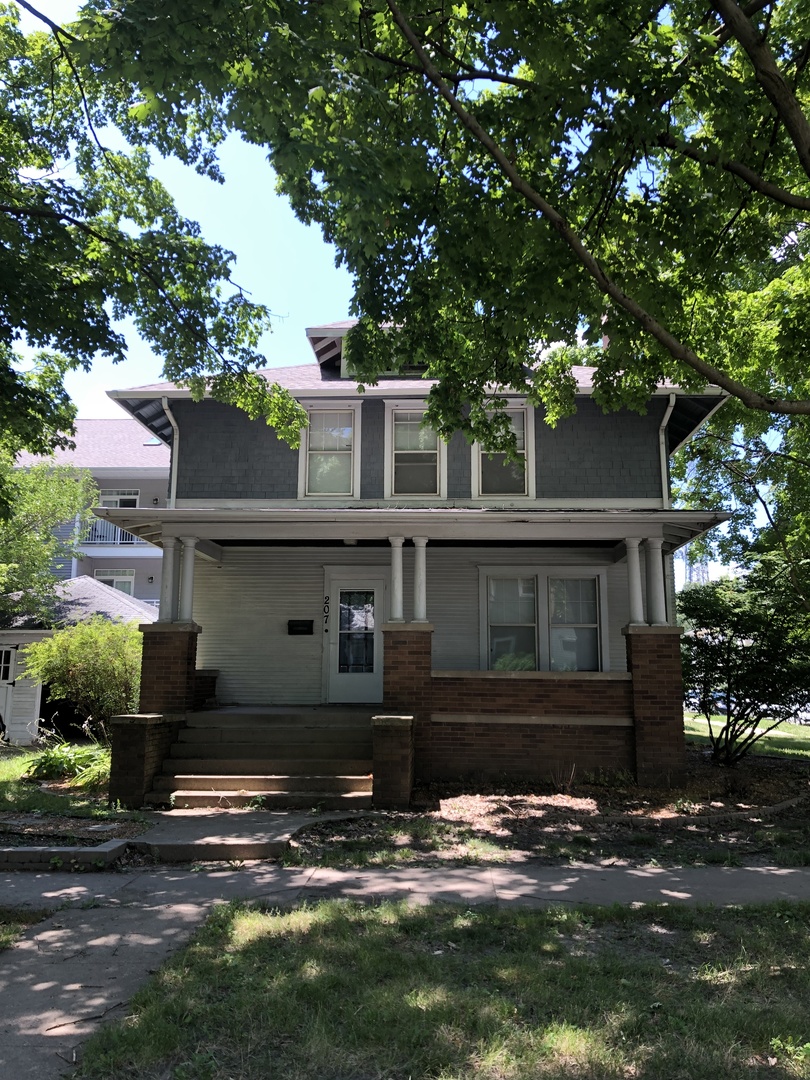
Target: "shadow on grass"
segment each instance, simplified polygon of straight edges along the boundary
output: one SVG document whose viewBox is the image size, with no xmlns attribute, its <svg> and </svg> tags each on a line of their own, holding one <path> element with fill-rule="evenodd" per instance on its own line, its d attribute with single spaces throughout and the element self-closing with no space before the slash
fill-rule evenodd
<svg viewBox="0 0 810 1080">
<path fill-rule="evenodd" d="M 771 1077 L 810 1076 L 801 1051 L 808 1037 L 806 1003 L 810 994 L 810 904 L 718 911 L 681 908 L 502 910 L 438 907 L 416 908 L 393 903 L 374 906 L 328 901 L 291 911 L 267 913 L 233 905 L 220 907 L 189 948 L 172 960 L 136 999 L 131 1020 L 100 1032 L 86 1047 L 84 1075 L 142 1080 L 160 1075 L 177 1080 L 354 1080 L 424 1078 L 442 1080 L 527 1080 L 531 1077 L 623 1078 L 711 1080 L 755 1076 L 766 1066 Z"/>
</svg>

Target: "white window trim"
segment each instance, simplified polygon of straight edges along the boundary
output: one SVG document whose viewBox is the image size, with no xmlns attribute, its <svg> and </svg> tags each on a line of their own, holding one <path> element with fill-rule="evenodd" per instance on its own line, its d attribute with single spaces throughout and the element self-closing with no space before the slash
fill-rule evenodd
<svg viewBox="0 0 810 1080">
<path fill-rule="evenodd" d="M 353 412 L 352 469 L 352 492 L 348 494 L 307 494 L 309 436 L 309 427 L 302 429 L 299 450 L 298 499 L 331 503 L 342 502 L 348 499 L 359 499 L 361 479 L 361 410 L 362 402 L 320 399 L 316 401 L 301 401 L 300 403 L 306 410 L 308 415 L 315 412 Z"/>
<path fill-rule="evenodd" d="M 99 493 L 100 506 L 104 500 L 119 500 L 122 498 L 130 499 L 134 498 L 136 501 L 136 506 L 139 506 L 140 489 L 106 489 L 100 488 Z M 116 506 L 120 507 L 120 502 L 116 501 Z"/>
<path fill-rule="evenodd" d="M 119 590 L 125 595 L 135 598 L 135 569 L 130 569 L 115 567 L 113 568 L 100 568 L 94 570 L 94 577 L 97 581 L 103 578 L 109 578 L 116 580 L 128 581 L 132 583 L 132 593 L 125 593 L 124 590 Z M 115 585 L 109 587 L 115 588 Z"/>
<path fill-rule="evenodd" d="M 489 670 L 488 578 L 492 577 L 511 578 L 532 577 L 536 578 L 536 614 L 538 661 L 538 670 L 550 671 L 550 644 L 548 598 L 548 578 L 596 578 L 599 610 L 598 641 L 600 662 L 599 671 L 605 672 L 610 670 L 609 628 L 607 604 L 607 568 L 589 565 L 479 565 L 479 620 L 480 670 Z M 576 676 L 577 672 L 561 673 Z"/>
<path fill-rule="evenodd" d="M 384 471 L 384 498 L 407 502 L 422 502 L 447 498 L 447 445 L 443 439 L 437 435 L 438 466 L 438 494 L 398 494 L 393 493 L 394 481 L 394 422 L 393 417 L 395 412 L 420 412 L 424 414 L 426 407 L 424 399 L 398 399 L 385 401 Z"/>
<path fill-rule="evenodd" d="M 523 501 L 536 498 L 535 441 L 534 408 L 525 401 L 510 401 L 505 406 L 505 412 L 524 412 L 524 429 L 526 481 L 526 492 L 522 494 L 484 494 L 481 490 L 481 458 L 486 452 L 480 443 L 476 442 L 472 445 L 471 491 L 471 498 L 497 502 L 501 504 L 514 500 Z"/>
</svg>

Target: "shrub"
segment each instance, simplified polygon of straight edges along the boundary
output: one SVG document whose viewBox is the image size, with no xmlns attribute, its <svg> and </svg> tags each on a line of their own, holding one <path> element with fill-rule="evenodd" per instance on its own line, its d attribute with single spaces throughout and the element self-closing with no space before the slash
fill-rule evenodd
<svg viewBox="0 0 810 1080">
<path fill-rule="evenodd" d="M 27 772 L 29 778 L 47 780 L 71 779 L 77 788 L 95 789 L 106 786 L 109 782 L 110 762 L 110 750 L 96 740 L 84 745 L 57 739 L 49 742 L 36 753 Z"/>
<path fill-rule="evenodd" d="M 23 653 L 28 676 L 50 686 L 52 696 L 67 698 L 83 717 L 89 734 L 106 741 L 106 724 L 111 716 L 132 711 L 137 707 L 139 692 L 142 638 L 135 625 L 109 621 L 98 614 L 87 621 L 53 634 L 51 638 L 26 646 Z"/>
</svg>

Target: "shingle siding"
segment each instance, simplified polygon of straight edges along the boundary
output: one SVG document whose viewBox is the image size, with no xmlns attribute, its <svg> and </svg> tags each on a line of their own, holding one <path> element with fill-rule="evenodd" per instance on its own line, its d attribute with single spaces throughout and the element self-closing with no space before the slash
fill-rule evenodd
<svg viewBox="0 0 810 1080">
<path fill-rule="evenodd" d="M 367 399 L 362 403 L 361 424 L 361 499 L 378 500 L 384 497 L 385 407 L 383 399 Z"/>
</svg>

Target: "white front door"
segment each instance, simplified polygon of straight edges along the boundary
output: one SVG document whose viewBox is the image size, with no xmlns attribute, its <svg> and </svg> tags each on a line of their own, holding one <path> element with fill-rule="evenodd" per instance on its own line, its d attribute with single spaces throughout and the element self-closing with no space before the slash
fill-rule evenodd
<svg viewBox="0 0 810 1080">
<path fill-rule="evenodd" d="M 348 578 L 335 576 L 329 581 L 325 601 L 325 649 L 327 665 L 327 700 L 332 703 L 378 703 L 382 701 L 383 689 L 382 623 L 384 619 L 384 579 L 360 575 Z"/>
<path fill-rule="evenodd" d="M 0 648 L 0 716 L 5 726 L 7 735 L 11 724 L 14 687 L 13 683 L 15 671 L 15 650 L 8 648 Z"/>
</svg>

